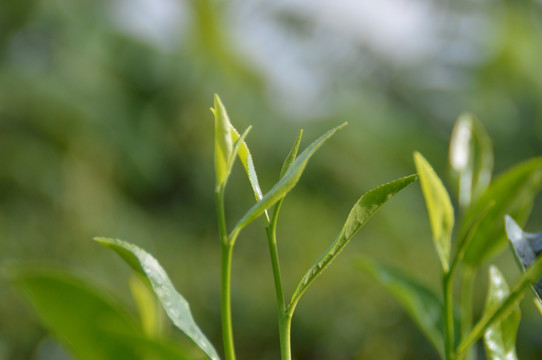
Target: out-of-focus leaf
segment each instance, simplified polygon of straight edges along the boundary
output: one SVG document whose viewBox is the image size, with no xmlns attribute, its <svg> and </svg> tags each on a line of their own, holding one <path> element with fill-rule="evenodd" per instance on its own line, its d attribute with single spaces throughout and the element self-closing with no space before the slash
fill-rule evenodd
<svg viewBox="0 0 542 360">
<path fill-rule="evenodd" d="M 448 194 L 440 179 L 426 159 L 420 153 L 414 152 L 414 158 L 422 189 L 429 215 L 432 230 L 434 243 L 444 271 L 447 272 L 449 268 L 449 256 L 451 245 L 451 237 L 454 224 L 454 211 Z"/>
<path fill-rule="evenodd" d="M 456 172 L 459 182 L 459 204 L 463 207 L 467 207 L 472 201 L 477 199 L 489 185 L 493 168 L 493 153 L 492 142 L 487 132 L 479 120 L 469 113 L 463 113 L 458 118 L 452 132 L 449 155 L 451 168 Z"/>
<path fill-rule="evenodd" d="M 542 276 L 542 258 L 540 258 L 523 273 L 512 290 L 510 294 L 503 299 L 502 304 L 494 309 L 485 311 L 482 317 L 467 336 L 463 338 L 457 349 L 457 357 L 461 358 L 466 352 L 485 332 L 489 327 L 500 322 L 504 319 L 516 308 L 523 297 L 528 290 L 532 283 L 539 281 Z"/>
<path fill-rule="evenodd" d="M 346 123 L 330 130 L 312 143 L 296 158 L 284 175 L 263 197 L 263 198 L 247 211 L 243 217 L 237 222 L 232 233 L 238 232 L 247 225 L 260 216 L 263 212 L 285 196 L 297 183 L 303 172 L 309 160 L 320 147 L 326 141 L 337 131 L 346 125 Z"/>
<path fill-rule="evenodd" d="M 152 338 L 156 338 L 160 336 L 161 330 L 162 319 L 161 309 L 157 303 L 153 292 L 142 280 L 139 276 L 132 275 L 129 282 L 131 292 L 137 307 L 140 315 L 142 328 L 146 335 Z"/>
<path fill-rule="evenodd" d="M 542 251 L 542 232 L 534 234 L 524 232 L 515 221 L 511 217 L 507 215 L 505 220 L 506 224 L 506 233 L 510 242 L 516 259 L 521 269 L 525 271 L 536 262 L 537 257 Z M 542 297 L 542 281 L 539 281 L 533 285 L 533 289 L 540 300 Z"/>
<path fill-rule="evenodd" d="M 396 194 L 417 179 L 417 175 L 410 175 L 380 186 L 365 193 L 356 203 L 351 210 L 341 231 L 336 239 L 331 245 L 309 269 L 302 278 L 298 284 L 293 294 L 290 306 L 295 307 L 300 298 L 309 286 L 330 264 L 344 248 L 353 237 L 380 208 L 390 199 Z"/>
<path fill-rule="evenodd" d="M 87 283 L 84 279 L 56 270 L 55 269 L 11 269 L 9 277 L 14 285 L 29 301 L 43 323 L 66 348 L 79 360 L 104 360 L 159 359 L 163 360 L 176 359 L 180 360 L 189 358 L 181 350 L 171 345 L 159 342 L 145 336 L 141 328 L 137 326 L 134 318 L 125 311 L 126 307 L 118 303 Z"/>
<path fill-rule="evenodd" d="M 212 113 L 214 114 L 215 120 L 215 167 L 216 185 L 219 186 L 226 180 L 227 163 L 232 151 L 233 146 L 231 134 L 231 124 L 226 110 L 217 94 L 215 94 L 214 101 L 214 108 L 211 108 Z"/>
<path fill-rule="evenodd" d="M 517 359 L 515 347 L 516 338 L 521 316 L 519 306 L 516 306 L 510 313 L 499 322 L 488 327 L 484 335 L 484 341 L 486 348 L 486 353 L 489 359 L 494 360 L 512 360 Z M 491 266 L 489 270 L 489 285 L 485 308 L 485 312 L 495 311 L 510 293 L 508 286 L 504 278 L 500 272 L 495 266 Z"/>
<path fill-rule="evenodd" d="M 95 238 L 95 240 L 112 249 L 126 261 L 131 266 L 134 271 L 149 280 L 154 292 L 168 316 L 176 326 L 188 336 L 210 359 L 214 360 L 219 359 L 218 354 L 213 346 L 194 321 L 189 305 L 185 298 L 176 290 L 165 271 L 155 258 L 141 248 L 127 242 L 116 239 L 102 238 Z"/>
<path fill-rule="evenodd" d="M 489 204 L 493 203 L 486 214 L 473 231 L 472 239 L 465 252 L 464 262 L 475 265 L 488 260 L 506 245 L 506 237 L 504 231 L 504 218 L 507 213 L 521 223 L 525 222 L 532 208 L 535 197 L 542 187 L 542 158 L 537 158 L 519 164 L 502 174 L 491 184 L 477 201 L 470 207 L 465 216 L 460 234 L 473 225 L 480 213 L 486 210 Z"/>
<path fill-rule="evenodd" d="M 535 305 L 541 316 L 542 316 L 542 302 L 539 297 L 535 297 L 534 299 L 533 297 L 533 301 Z"/>
<path fill-rule="evenodd" d="M 368 259 L 363 259 L 359 263 L 360 267 L 366 271 L 380 283 L 385 289 L 391 293 L 396 300 L 416 323 L 429 340 L 431 341 L 443 359 L 444 356 L 443 305 L 436 295 L 428 288 L 414 279 L 411 278 L 403 271 L 386 266 L 382 264 L 378 264 Z"/>
</svg>

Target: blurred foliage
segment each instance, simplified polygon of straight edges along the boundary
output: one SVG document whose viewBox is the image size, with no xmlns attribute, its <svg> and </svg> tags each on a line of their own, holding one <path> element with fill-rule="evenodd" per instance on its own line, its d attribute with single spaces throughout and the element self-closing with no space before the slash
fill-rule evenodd
<svg viewBox="0 0 542 360">
<path fill-rule="evenodd" d="M 445 174 L 448 140 L 455 118 L 464 110 L 472 111 L 483 122 L 494 142 L 496 173 L 542 151 L 542 75 L 538 66 L 542 52 L 542 4 L 528 1 L 423 2 L 421 23 L 429 24 L 427 44 L 417 56 L 408 56 L 409 45 L 425 40 L 413 37 L 390 46 L 377 34 L 397 22 L 392 13 L 378 22 L 357 21 L 360 31 L 347 21 L 358 12 L 336 12 L 355 4 L 344 0 L 326 11 L 322 2 L 283 2 L 196 0 L 128 1 L 0 0 L 0 258 L 2 262 L 48 262 L 81 272 L 126 301 L 130 299 L 125 266 L 89 239 L 96 235 L 116 237 L 142 245 L 156 255 L 190 303 L 201 327 L 216 345 L 220 343 L 218 280 L 219 260 L 213 196 L 212 93 L 220 93 L 238 130 L 254 124 L 248 139 L 264 193 L 279 175 L 281 163 L 300 126 L 305 128 L 305 139 L 313 139 L 326 129 L 349 120 L 349 128 L 334 138 L 309 166 L 299 186 L 285 202 L 278 236 L 288 290 L 337 234 L 348 209 L 361 194 L 379 184 L 413 172 L 411 154 L 415 149 L 427 155 L 438 174 Z M 352 260 L 361 253 L 410 270 L 426 282 L 438 286 L 439 279 L 432 277 L 439 265 L 435 258 L 421 192 L 414 187 L 406 190 L 368 225 L 299 307 L 293 326 L 293 351 L 297 359 L 431 359 L 437 356 L 395 303 L 369 279 L 352 270 Z M 239 239 L 234 261 L 233 294 L 234 328 L 239 353 L 247 358 L 270 359 L 279 356 L 270 265 L 265 247 L 265 235 L 254 225 Z M 0 359 L 53 359 L 57 350 L 22 299 L 4 283 L 0 284 Z M 533 306 L 526 307 L 518 338 L 518 357 L 524 360 L 541 358 L 540 322 Z M 251 190 L 241 171 L 235 171 L 228 198 L 244 206 L 227 209 L 232 221 L 253 203 Z M 498 261 L 505 274 L 517 274 L 511 254 L 506 253 Z M 532 219 L 538 219 L 542 207 L 536 203 Z M 486 285 L 480 287 L 478 310 L 482 303 Z M 398 6 L 406 2 L 384 2 Z"/>
</svg>

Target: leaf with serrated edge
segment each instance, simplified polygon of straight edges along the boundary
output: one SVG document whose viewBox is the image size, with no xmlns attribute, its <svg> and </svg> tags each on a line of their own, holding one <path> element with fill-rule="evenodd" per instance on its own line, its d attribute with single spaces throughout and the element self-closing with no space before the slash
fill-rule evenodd
<svg viewBox="0 0 542 360">
<path fill-rule="evenodd" d="M 366 271 L 387 290 L 388 290 L 416 323 L 426 336 L 433 344 L 443 359 L 444 357 L 443 306 L 441 302 L 435 294 L 429 289 L 418 281 L 409 277 L 406 273 L 382 264 L 378 264 L 368 259 L 363 258 L 359 263 L 359 266 Z"/>
<path fill-rule="evenodd" d="M 459 202 L 462 207 L 468 206 L 473 199 L 477 199 L 489 185 L 493 168 L 493 151 L 491 139 L 480 121 L 470 113 L 463 113 L 458 118 L 452 132 L 449 155 L 451 168 L 457 174 L 459 182 Z"/>
<path fill-rule="evenodd" d="M 383 205 L 396 194 L 417 179 L 417 175 L 410 175 L 380 186 L 365 193 L 356 203 L 351 210 L 341 231 L 336 239 L 304 275 L 293 294 L 290 306 L 294 308 L 302 295 L 317 276 L 321 274 L 344 248 L 352 238 Z"/>
<path fill-rule="evenodd" d="M 132 268 L 136 272 L 148 279 L 157 297 L 169 318 L 171 319 L 175 326 L 185 333 L 211 360 L 219 359 L 218 354 L 213 346 L 194 321 L 189 305 L 185 298 L 176 290 L 165 271 L 155 258 L 141 248 L 122 240 L 106 238 L 95 238 L 95 240 L 112 249 L 126 261 Z"/>
<path fill-rule="evenodd" d="M 519 306 L 516 306 L 513 311 L 499 322 L 488 327 L 484 335 L 484 340 L 487 357 L 492 360 L 517 360 L 515 346 L 516 338 L 521 316 Z M 504 300 L 510 293 L 508 286 L 504 278 L 500 272 L 494 265 L 489 268 L 489 286 L 486 300 L 485 311 L 493 311 L 501 305 Z"/>
<path fill-rule="evenodd" d="M 312 143 L 298 156 L 284 175 L 271 189 L 271 190 L 264 195 L 262 199 L 249 209 L 241 219 L 237 223 L 231 233 L 237 233 L 247 225 L 260 216 L 263 212 L 285 196 L 297 183 L 303 172 L 309 160 L 324 142 L 330 138 L 334 133 L 346 125 L 346 123 L 330 130 Z"/>
<path fill-rule="evenodd" d="M 419 153 L 415 151 L 414 156 L 417 171 L 420 178 L 420 183 L 425 200 L 432 229 L 434 244 L 438 254 L 444 271 L 447 272 L 449 268 L 449 256 L 451 245 L 451 237 L 454 224 L 454 211 L 448 194 L 440 179 L 426 159 Z"/>
<path fill-rule="evenodd" d="M 531 211 L 535 197 L 542 187 L 542 158 L 536 158 L 521 163 L 508 170 L 496 178 L 477 201 L 473 203 L 465 215 L 460 233 L 473 224 L 479 213 L 485 209 L 489 203 L 493 202 L 494 204 L 483 219 L 474 230 L 473 237 L 465 253 L 464 261 L 469 264 L 476 265 L 488 260 L 505 247 L 506 241 L 506 236 L 504 232 L 504 217 L 507 213 L 523 225 Z"/>
</svg>

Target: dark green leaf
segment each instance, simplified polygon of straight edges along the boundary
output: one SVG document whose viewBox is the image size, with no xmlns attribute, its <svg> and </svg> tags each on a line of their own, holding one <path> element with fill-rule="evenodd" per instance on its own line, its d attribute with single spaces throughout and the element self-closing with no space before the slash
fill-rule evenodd
<svg viewBox="0 0 542 360">
<path fill-rule="evenodd" d="M 473 231 L 473 237 L 465 252 L 464 261 L 472 265 L 476 265 L 488 260 L 504 247 L 506 243 L 506 237 L 504 231 L 504 217 L 507 213 L 521 223 L 525 222 L 532 208 L 535 197 L 542 187 L 542 158 L 537 158 L 519 164 L 502 174 L 491 184 L 477 201 L 469 208 L 462 223 L 462 229 L 460 233 L 466 233 L 465 229 L 470 228 L 482 212 L 487 208 L 489 204 L 494 203 Z"/>
<path fill-rule="evenodd" d="M 516 338 L 521 316 L 519 306 L 516 306 L 510 313 L 499 322 L 488 327 L 484 335 L 484 341 L 486 348 L 487 357 L 492 360 L 512 360 L 517 359 L 515 347 Z M 489 270 L 489 285 L 485 308 L 485 313 L 494 311 L 500 307 L 504 300 L 511 293 L 504 278 L 500 272 L 495 266 L 491 266 Z"/>
<path fill-rule="evenodd" d="M 410 175 L 380 186 L 364 194 L 356 203 L 351 210 L 341 231 L 336 239 L 331 245 L 310 268 L 301 279 L 292 297 L 290 306 L 294 308 L 302 295 L 308 287 L 330 264 L 344 248 L 352 238 L 383 205 L 396 194 L 417 179 L 417 175 Z"/>
<path fill-rule="evenodd" d="M 415 322 L 426 336 L 433 344 L 443 359 L 444 349 L 443 314 L 443 306 L 441 302 L 433 292 L 422 284 L 415 280 L 407 276 L 405 272 L 380 264 L 375 263 L 367 259 L 363 259 L 360 263 L 361 268 L 365 270 L 371 275 L 383 286 L 387 289 Z"/>
<path fill-rule="evenodd" d="M 312 143 L 296 158 L 284 175 L 271 189 L 270 191 L 263 196 L 263 198 L 247 211 L 243 217 L 236 224 L 232 233 L 237 233 L 243 228 L 260 216 L 263 212 L 285 196 L 297 183 L 303 172 L 309 160 L 324 142 L 330 138 L 334 133 L 346 125 L 346 123 L 330 130 Z"/>
<path fill-rule="evenodd" d="M 155 258 L 142 249 L 132 244 L 117 239 L 97 238 L 95 240 L 112 249 L 116 252 L 139 274 L 149 280 L 154 292 L 168 316 L 176 326 L 182 331 L 212 360 L 219 359 L 216 350 L 197 325 L 194 320 L 187 301 L 174 287 L 165 271 Z"/>
<path fill-rule="evenodd" d="M 107 296 L 101 291 L 88 284 L 85 280 L 66 273 L 48 269 L 11 269 L 9 277 L 16 288 L 20 290 L 31 304 L 43 323 L 66 348 L 79 360 L 108 360 L 151 359 L 171 360 L 188 358 L 178 348 L 147 337 L 131 315 L 126 312 L 126 306 L 121 304 Z"/>
<path fill-rule="evenodd" d="M 489 185 L 493 168 L 493 150 L 491 140 L 485 129 L 479 120 L 469 113 L 463 113 L 457 120 L 453 130 L 450 145 L 450 164 L 458 178 L 459 186 L 459 204 L 463 207 L 467 207 L 472 201 L 477 199 Z"/>
<path fill-rule="evenodd" d="M 417 171 L 420 178 L 420 183 L 425 200 L 431 225 L 434 243 L 442 265 L 443 270 L 447 272 L 449 268 L 449 257 L 451 245 L 451 237 L 454 224 L 454 211 L 448 194 L 440 179 L 426 159 L 419 153 L 415 151 L 414 156 Z"/>
<path fill-rule="evenodd" d="M 298 151 L 302 137 L 303 133 L 303 130 L 300 130 L 300 131 L 295 141 L 295 142 L 287 156 L 282 166 L 280 174 L 280 177 L 284 176 L 284 175 L 291 166 L 297 156 Z"/>
</svg>

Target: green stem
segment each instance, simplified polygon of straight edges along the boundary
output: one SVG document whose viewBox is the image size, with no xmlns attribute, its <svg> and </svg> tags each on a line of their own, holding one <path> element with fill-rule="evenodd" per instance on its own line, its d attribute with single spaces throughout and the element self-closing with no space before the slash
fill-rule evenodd
<svg viewBox="0 0 542 360">
<path fill-rule="evenodd" d="M 446 360 L 450 360 L 454 359 L 454 324 L 453 301 L 453 285 L 454 271 L 450 271 L 444 275 L 443 282 L 444 304 L 444 317 L 445 339 L 445 352 Z"/>
<path fill-rule="evenodd" d="M 280 267 L 279 259 L 276 236 L 276 228 L 278 215 L 282 202 L 282 200 L 276 204 L 271 221 L 266 226 L 268 243 L 272 267 L 274 282 L 279 323 L 279 331 L 281 354 L 281 360 L 291 360 L 291 354 L 290 333 L 292 316 L 286 312 Z"/>
<path fill-rule="evenodd" d="M 233 335 L 231 309 L 231 265 L 233 249 L 235 238 L 228 237 L 227 230 L 224 207 L 224 187 L 218 187 L 215 193 L 215 197 L 217 212 L 217 216 L 221 247 L 221 317 L 223 338 L 224 354 L 226 360 L 235 360 L 235 355 Z"/>
<path fill-rule="evenodd" d="M 233 336 L 231 310 L 231 263 L 233 246 L 229 244 L 222 245 L 221 278 L 221 315 L 223 335 L 224 353 L 226 360 L 235 360 L 235 354 Z"/>
<path fill-rule="evenodd" d="M 473 314 L 473 296 L 475 273 L 475 269 L 467 265 L 463 270 L 461 274 L 461 296 L 460 300 L 461 312 L 461 339 L 466 338 L 469 334 L 472 328 Z M 467 351 L 466 360 L 476 360 L 476 353 L 472 348 Z"/>
</svg>

